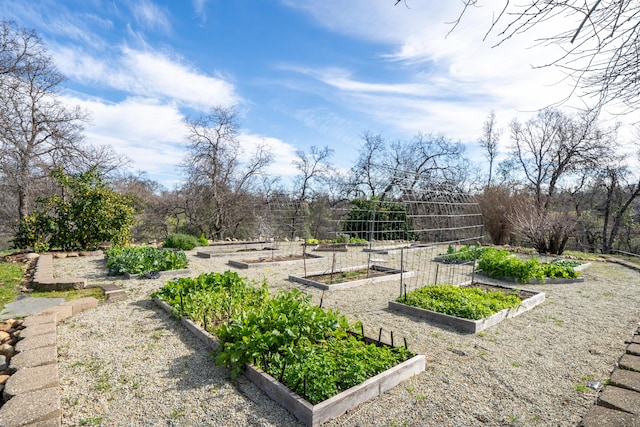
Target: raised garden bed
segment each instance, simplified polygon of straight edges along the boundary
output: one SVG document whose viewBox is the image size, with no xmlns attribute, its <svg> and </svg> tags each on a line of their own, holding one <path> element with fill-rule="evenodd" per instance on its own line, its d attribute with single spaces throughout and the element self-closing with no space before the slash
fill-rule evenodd
<svg viewBox="0 0 640 427">
<path fill-rule="evenodd" d="M 243 269 L 268 267 L 275 266 L 288 265 L 305 263 L 315 263 L 325 261 L 326 257 L 307 253 L 303 256 L 302 254 L 294 254 L 275 256 L 261 257 L 254 260 L 243 260 L 239 261 L 233 260 L 229 260 L 228 263 L 230 266 Z"/>
<path fill-rule="evenodd" d="M 234 273 L 228 272 L 222 274 L 214 273 L 202 275 L 194 279 L 182 279 L 169 283 L 155 295 L 170 301 L 173 306 L 155 298 L 159 306 L 173 314 L 188 312 L 197 314 L 204 310 L 213 318 L 218 318 L 210 310 L 214 306 L 194 306 L 201 292 L 230 298 L 223 311 L 232 313 L 238 309 L 244 313 L 239 317 L 230 316 L 233 321 L 222 320 L 214 329 L 220 340 L 188 318 L 181 316 L 181 322 L 211 349 L 218 348 L 216 363 L 230 367 L 232 377 L 238 372 L 244 372 L 245 376 L 307 426 L 316 426 L 353 409 L 360 404 L 377 396 L 401 382 L 425 370 L 425 358 L 421 355 L 415 355 L 403 348 L 394 348 L 383 343 L 372 344 L 373 340 L 367 339 L 345 329 L 351 327 L 344 317 L 339 317 L 336 311 L 325 311 L 318 307 L 310 305 L 310 297 L 295 290 L 271 298 L 265 289 L 246 288 L 246 283 Z M 344 371 L 341 378 L 323 372 L 324 364 L 315 365 L 312 360 L 322 353 L 321 348 L 344 341 L 347 346 L 357 344 L 349 354 L 354 363 L 340 363 L 338 371 Z M 297 363 L 306 370 L 304 386 L 288 388 L 284 384 L 247 361 L 259 362 L 264 360 L 271 372 L 275 366 L 281 379 L 288 367 L 286 377 L 301 375 Z M 281 370 L 276 362 L 290 352 L 311 356 L 286 363 Z M 281 325 L 283 331 L 287 328 L 293 328 L 295 337 L 302 333 L 299 341 L 291 341 L 288 335 L 274 332 L 272 322 Z M 360 378 L 363 367 L 379 365 L 381 360 L 387 360 L 358 385 L 354 378 Z M 304 389 L 303 395 L 308 392 L 307 377 L 310 389 L 315 390 L 315 405 L 292 391 Z M 346 379 L 350 380 L 346 384 L 356 384 L 345 389 L 337 388 L 338 392 L 325 391 L 326 386 L 331 390 Z M 317 400 L 319 390 L 316 379 L 327 379 L 320 395 L 330 397 Z M 317 333 L 320 347 L 304 350 L 307 346 L 312 345 Z M 355 356 L 366 348 L 369 359 Z M 327 363 L 334 357 L 345 358 L 344 354 L 337 353 L 335 357 L 327 353 Z M 245 335 L 245 328 L 255 330 L 257 334 Z M 373 354 L 386 355 L 384 359 L 371 359 Z M 211 328 L 212 323 L 203 318 L 204 324 Z M 397 354 L 400 358 L 388 359 L 390 354 Z M 353 371 L 355 376 L 345 374 Z M 229 366 L 229 361 L 237 361 Z M 361 360 L 369 360 L 365 365 Z M 329 331 L 334 330 L 337 336 Z M 268 344 L 264 350 L 263 344 Z"/>
<path fill-rule="evenodd" d="M 327 271 L 311 273 L 304 277 L 290 275 L 288 280 L 312 286 L 325 290 L 334 290 L 351 288 L 373 283 L 392 280 L 399 279 L 401 275 L 405 278 L 413 277 L 416 273 L 412 271 L 402 271 L 397 269 L 376 265 L 361 265 L 338 270 L 331 273 Z"/>
<path fill-rule="evenodd" d="M 196 251 L 196 256 L 200 258 L 208 258 L 231 257 L 241 257 L 249 255 L 247 254 L 256 255 L 262 255 L 260 256 L 276 254 L 283 252 L 277 248 L 269 247 L 261 247 L 259 248 L 243 248 L 234 250 L 230 249 L 225 252 Z"/>
<path fill-rule="evenodd" d="M 126 272 L 123 273 L 123 278 L 126 280 L 149 279 L 157 279 L 171 277 L 190 275 L 192 271 L 189 267 L 184 269 L 171 270 L 161 271 L 151 271 L 146 273 L 138 274 L 133 274 Z"/>
<path fill-rule="evenodd" d="M 517 289 L 509 287 L 479 283 L 467 285 L 465 287 L 479 288 L 488 292 L 498 291 L 517 294 L 522 301 L 517 307 L 513 308 L 504 309 L 492 315 L 476 320 L 463 318 L 405 304 L 395 301 L 389 301 L 389 308 L 412 316 L 423 318 L 434 323 L 453 327 L 464 332 L 477 333 L 497 324 L 505 319 L 517 316 L 544 302 L 546 293 L 537 291 Z"/>
<path fill-rule="evenodd" d="M 316 247 L 312 249 L 313 251 L 328 252 L 347 252 L 348 250 L 347 245 L 349 244 L 345 243 L 319 243 Z"/>
</svg>

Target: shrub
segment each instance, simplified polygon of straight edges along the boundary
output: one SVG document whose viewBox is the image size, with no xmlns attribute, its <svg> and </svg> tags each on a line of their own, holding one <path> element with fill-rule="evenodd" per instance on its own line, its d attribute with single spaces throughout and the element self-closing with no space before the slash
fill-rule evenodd
<svg viewBox="0 0 640 427">
<path fill-rule="evenodd" d="M 542 263 L 535 257 L 525 261 L 518 259 L 517 257 L 505 250 L 498 250 L 493 248 L 489 248 L 483 254 L 478 263 L 478 269 L 488 276 L 500 279 L 506 277 L 515 279 L 523 283 L 528 283 L 531 279 L 560 278 L 575 278 L 581 275 L 570 267 L 552 263 L 548 264 Z"/>
<path fill-rule="evenodd" d="M 205 236 L 204 233 L 201 233 L 200 237 L 198 239 L 198 245 L 201 246 L 207 246 L 209 245 L 209 241 L 208 240 Z"/>
<path fill-rule="evenodd" d="M 185 250 L 191 250 L 199 245 L 198 239 L 194 236 L 185 234 L 172 234 L 165 239 L 163 246 L 167 248 L 171 248 Z"/>
<path fill-rule="evenodd" d="M 59 247 L 65 250 L 84 249 L 94 249 L 104 242 L 108 242 L 114 245 L 126 245 L 130 238 L 130 229 L 134 222 L 135 209 L 130 198 L 117 193 L 106 185 L 100 173 L 94 170 L 79 175 L 68 175 L 60 169 L 52 172 L 52 177 L 60 186 L 62 195 L 56 195 L 36 201 L 39 207 L 21 220 L 12 245 L 17 248 L 31 247 L 37 252 Z"/>
</svg>

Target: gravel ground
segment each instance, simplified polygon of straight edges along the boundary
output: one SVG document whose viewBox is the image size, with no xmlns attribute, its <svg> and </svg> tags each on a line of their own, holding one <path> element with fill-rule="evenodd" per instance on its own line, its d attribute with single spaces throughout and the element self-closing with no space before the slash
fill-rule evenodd
<svg viewBox="0 0 640 427">
<path fill-rule="evenodd" d="M 315 304 L 323 300 L 323 307 L 337 308 L 353 320 L 362 320 L 369 336 L 377 336 L 379 328 L 383 328 L 383 340 L 389 341 L 388 331 L 393 330 L 395 340 L 408 339 L 410 349 L 426 355 L 426 371 L 325 425 L 335 426 L 576 426 L 593 402 L 596 394 L 580 392 L 578 386 L 591 380 L 606 381 L 640 318 L 640 274 L 617 264 L 595 262 L 583 273 L 584 283 L 523 286 L 546 292 L 546 303 L 473 336 L 387 310 L 387 302 L 399 294 L 397 281 L 323 293 L 317 289 L 287 281 L 288 274 L 302 272 L 301 265 L 239 270 L 240 275 L 267 282 L 272 290 L 297 287 L 313 295 Z M 225 368 L 217 367 L 203 344 L 150 300 L 149 295 L 163 285 L 163 280 L 122 280 L 107 276 L 102 257 L 81 257 L 54 260 L 57 277 L 88 277 L 90 285 L 116 284 L 126 290 L 127 298 L 78 314 L 58 327 L 58 343 L 63 425 L 146 426 L 299 426 L 295 418 L 241 376 L 233 381 Z M 227 258 L 200 259 L 188 251 L 193 276 L 203 272 L 228 270 Z M 409 287 L 434 276 L 461 267 L 449 266 L 435 271 L 427 260 L 434 254 L 421 254 L 408 260 L 426 272 L 411 280 Z M 349 252 L 310 267 L 313 271 L 332 265 L 357 264 L 368 261 L 360 248 L 350 248 Z M 395 263 L 399 255 L 383 255 L 387 263 Z M 299 251 L 299 246 L 291 246 L 290 251 Z"/>
</svg>

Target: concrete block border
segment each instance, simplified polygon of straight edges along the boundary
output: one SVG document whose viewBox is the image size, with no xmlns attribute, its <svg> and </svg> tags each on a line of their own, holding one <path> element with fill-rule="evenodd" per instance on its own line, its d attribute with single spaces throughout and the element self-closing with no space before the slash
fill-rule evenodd
<svg viewBox="0 0 640 427">
<path fill-rule="evenodd" d="M 42 254 L 37 258 L 35 270 L 32 282 L 32 286 L 37 290 L 42 291 L 65 290 L 70 289 L 84 289 L 87 285 L 87 279 L 83 278 L 72 278 L 64 279 L 54 278 L 53 270 L 53 255 L 49 254 Z"/>
<path fill-rule="evenodd" d="M 414 376 L 419 374 L 425 370 L 425 355 L 417 355 L 412 358 L 369 379 L 364 382 L 315 405 L 308 402 L 300 396 L 290 390 L 271 376 L 252 365 L 247 365 L 244 375 L 270 397 L 307 426 L 317 426 L 350 410 L 365 402 L 378 396 L 402 382 Z M 211 349 L 219 347 L 219 341 L 212 335 L 184 316 L 180 319 L 182 324 Z M 169 313 L 173 312 L 172 307 L 162 300 L 155 298 L 156 303 L 164 310 Z"/>
<path fill-rule="evenodd" d="M 359 280 L 348 281 L 329 285 L 313 280 L 312 277 L 329 274 L 327 271 L 308 273 L 307 277 L 303 277 L 292 275 L 288 276 L 290 281 L 300 283 L 318 288 L 324 290 L 336 290 L 352 288 L 374 283 L 399 279 L 401 275 L 405 278 L 409 278 L 415 275 L 414 271 L 401 271 L 397 269 L 376 265 L 366 266 L 368 265 L 362 265 L 336 270 L 335 273 L 355 271 L 369 268 L 373 270 L 388 273 L 382 276 L 367 278 Z"/>
<path fill-rule="evenodd" d="M 16 347 L 20 351 L 11 358 L 10 367 L 16 371 L 7 380 L 3 391 L 6 402 L 0 409 L 0 426 L 6 427 L 37 426 L 61 426 L 61 410 L 57 358 L 56 326 L 74 314 L 97 306 L 99 301 L 91 296 L 63 303 L 26 318 L 23 323 L 24 328 Z"/>
<path fill-rule="evenodd" d="M 431 322 L 452 327 L 461 331 L 471 333 L 477 333 L 497 324 L 506 319 L 517 316 L 544 302 L 546 293 L 542 292 L 519 289 L 517 289 L 534 295 L 523 300 L 521 305 L 514 309 L 508 309 L 502 310 L 488 317 L 477 320 L 471 320 L 432 311 L 400 303 L 393 301 L 389 301 L 389 309 L 425 319 Z M 514 288 L 491 285 L 493 287 L 508 289 L 513 290 Z"/>
</svg>

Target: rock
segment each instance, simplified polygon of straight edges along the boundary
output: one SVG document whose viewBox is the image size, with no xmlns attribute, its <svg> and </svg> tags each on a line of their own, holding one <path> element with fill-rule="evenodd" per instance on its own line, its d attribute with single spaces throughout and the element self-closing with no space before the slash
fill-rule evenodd
<svg viewBox="0 0 640 427">
<path fill-rule="evenodd" d="M 67 256 L 67 254 L 63 252 L 57 252 L 53 254 L 54 259 L 55 258 L 66 258 Z"/>
<path fill-rule="evenodd" d="M 0 385 L 4 385 L 6 382 L 10 377 L 10 375 L 0 375 Z"/>
<path fill-rule="evenodd" d="M 79 254 L 79 256 L 83 257 L 90 256 L 92 255 L 90 251 L 80 251 Z"/>
<path fill-rule="evenodd" d="M 13 319 L 9 319 L 0 323 L 0 331 L 9 333 L 8 331 L 12 329 L 13 329 L 13 324 L 14 320 Z"/>
<path fill-rule="evenodd" d="M 0 331 L 0 343 L 3 343 L 8 341 L 11 339 L 11 335 L 8 332 L 4 331 Z"/>
<path fill-rule="evenodd" d="M 10 359 L 15 353 L 15 347 L 7 343 L 4 344 L 0 345 L 0 355 L 3 355 Z"/>
<path fill-rule="evenodd" d="M 80 255 L 76 252 L 68 252 L 67 255 L 67 257 L 77 257 Z"/>
<path fill-rule="evenodd" d="M 37 253 L 28 253 L 24 255 L 24 259 L 26 260 L 30 260 L 37 259 L 40 255 Z"/>
<path fill-rule="evenodd" d="M 8 364 L 6 356 L 2 355 L 0 355 L 0 371 L 6 370 L 9 367 Z"/>
<path fill-rule="evenodd" d="M 14 321 L 13 326 L 14 328 L 18 328 L 22 327 L 24 321 L 23 319 L 19 319 Z"/>
</svg>

